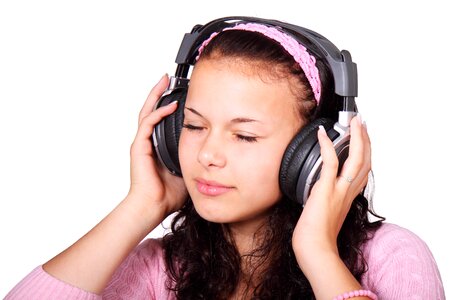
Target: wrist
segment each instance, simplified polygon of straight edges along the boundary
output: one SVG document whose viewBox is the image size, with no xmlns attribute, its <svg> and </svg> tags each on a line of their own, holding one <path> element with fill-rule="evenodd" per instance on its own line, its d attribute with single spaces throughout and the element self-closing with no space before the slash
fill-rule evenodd
<svg viewBox="0 0 450 300">
<path fill-rule="evenodd" d="M 319 239 L 316 237 L 311 238 L 296 239 L 294 243 L 293 248 L 297 261 L 300 266 L 305 263 L 315 261 L 318 256 L 327 256 L 336 257 L 340 259 L 338 250 L 337 246 L 337 242 L 332 242 L 326 239 Z"/>
<path fill-rule="evenodd" d="M 350 291 L 360 290 L 361 286 L 340 257 L 337 251 L 332 251 L 328 248 L 315 247 L 315 253 L 309 252 L 305 255 L 296 256 L 300 267 L 313 288 L 316 299 L 331 299 L 337 295 Z"/>
<path fill-rule="evenodd" d="M 148 234 L 151 231 L 163 221 L 167 215 L 167 209 L 161 204 L 156 201 L 150 201 L 144 197 L 130 193 L 129 193 L 121 203 L 120 205 L 123 209 L 127 211 L 132 221 L 138 227 L 137 229 L 144 232 L 144 235 Z"/>
<path fill-rule="evenodd" d="M 331 248 L 327 246 L 317 245 L 312 246 L 308 246 L 302 247 L 300 250 L 294 251 L 296 258 L 298 264 L 307 278 L 313 276 L 322 274 L 322 272 L 326 272 L 326 268 L 330 266 L 334 266 L 339 265 L 343 263 L 336 248 Z"/>
</svg>

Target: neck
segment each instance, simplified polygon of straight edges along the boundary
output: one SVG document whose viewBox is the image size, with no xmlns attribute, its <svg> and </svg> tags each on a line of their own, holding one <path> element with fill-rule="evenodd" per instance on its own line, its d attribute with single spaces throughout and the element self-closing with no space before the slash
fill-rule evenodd
<svg viewBox="0 0 450 300">
<path fill-rule="evenodd" d="M 227 231 L 229 232 L 230 238 L 235 245 L 238 252 L 241 258 L 241 264 L 239 278 L 239 282 L 232 298 L 230 299 L 246 299 L 254 293 L 252 292 L 261 280 L 262 276 L 269 266 L 272 255 L 264 243 L 268 242 L 264 239 L 267 237 L 266 231 L 267 225 L 267 217 L 250 223 L 246 222 L 245 224 L 239 223 L 227 224 Z"/>
<path fill-rule="evenodd" d="M 251 253 L 256 249 L 263 243 L 264 235 L 264 230 L 266 226 L 267 218 L 266 216 L 265 218 L 251 221 L 252 222 L 226 224 L 229 230 L 230 236 L 236 246 L 238 251 L 241 256 L 247 255 Z"/>
</svg>

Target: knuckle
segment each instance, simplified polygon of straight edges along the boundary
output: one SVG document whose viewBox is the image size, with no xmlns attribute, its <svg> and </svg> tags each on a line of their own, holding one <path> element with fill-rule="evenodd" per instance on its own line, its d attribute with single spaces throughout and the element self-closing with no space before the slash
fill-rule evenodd
<svg viewBox="0 0 450 300">
<path fill-rule="evenodd" d="M 330 168 L 337 169 L 339 166 L 339 161 L 337 156 L 335 155 L 331 156 L 330 156 L 328 160 L 327 164 Z"/>
<path fill-rule="evenodd" d="M 155 118 L 154 114 L 150 114 L 148 115 L 143 117 L 141 121 L 141 125 L 147 126 L 152 125 L 153 125 L 154 122 L 155 124 Z"/>
<path fill-rule="evenodd" d="M 136 147 L 136 142 L 134 142 L 131 144 L 130 151 L 130 156 L 134 156 L 134 154 L 135 154 L 137 150 L 136 151 L 137 145 Z"/>
<path fill-rule="evenodd" d="M 359 170 L 362 170 L 364 167 L 364 161 L 361 159 L 356 159 L 354 162 L 354 167 Z"/>
<path fill-rule="evenodd" d="M 140 123 L 141 121 L 145 116 L 142 110 L 141 111 L 138 116 L 138 119 Z"/>
</svg>

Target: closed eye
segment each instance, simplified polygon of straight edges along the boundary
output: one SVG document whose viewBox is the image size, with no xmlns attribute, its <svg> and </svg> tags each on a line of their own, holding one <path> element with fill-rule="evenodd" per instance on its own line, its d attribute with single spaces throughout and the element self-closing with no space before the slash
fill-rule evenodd
<svg viewBox="0 0 450 300">
<path fill-rule="evenodd" d="M 257 142 L 257 138 L 252 136 L 248 136 L 237 134 L 236 137 L 238 140 L 251 143 L 256 142 Z"/>
<path fill-rule="evenodd" d="M 183 128 L 187 128 L 185 129 L 193 131 L 198 130 L 202 130 L 203 128 L 204 127 L 196 126 L 189 124 L 184 123 L 183 126 Z"/>
<path fill-rule="evenodd" d="M 241 141 L 250 143 L 257 142 L 257 137 L 244 135 L 240 134 L 236 134 L 234 135 L 238 141 Z M 190 131 L 200 131 L 204 129 L 204 127 L 198 126 L 197 126 L 190 124 L 184 123 L 182 127 Z"/>
</svg>

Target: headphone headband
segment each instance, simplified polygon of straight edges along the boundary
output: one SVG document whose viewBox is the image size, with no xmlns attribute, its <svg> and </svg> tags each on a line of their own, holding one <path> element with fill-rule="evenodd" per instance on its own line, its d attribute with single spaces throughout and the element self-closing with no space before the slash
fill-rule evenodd
<svg viewBox="0 0 450 300">
<path fill-rule="evenodd" d="M 209 38 L 212 33 L 224 31 L 223 29 L 235 26 L 241 23 L 258 23 L 263 25 L 276 27 L 283 32 L 287 33 L 304 46 L 316 57 L 320 58 L 327 64 L 333 76 L 336 94 L 344 97 L 344 111 L 355 111 L 355 103 L 354 99 L 357 95 L 357 69 L 356 64 L 352 61 L 350 53 L 345 50 L 340 51 L 336 46 L 323 36 L 309 29 L 276 20 L 272 20 L 253 17 L 247 17 L 233 16 L 214 20 L 204 25 L 198 25 L 194 26 L 191 32 L 185 34 L 175 61 L 178 65 L 175 77 L 186 78 L 190 65 L 194 65 L 199 49 L 204 41 Z"/>
<path fill-rule="evenodd" d="M 309 53 L 306 47 L 297 42 L 291 35 L 285 33 L 278 28 L 259 23 L 239 23 L 238 25 L 231 27 L 224 28 L 222 32 L 233 30 L 256 32 L 262 34 L 266 37 L 276 42 L 286 50 L 302 69 L 309 83 L 317 103 L 320 103 L 321 89 L 321 82 L 318 69 L 316 65 L 316 58 Z M 199 54 L 196 59 L 197 61 L 202 53 L 204 48 L 221 32 L 214 32 L 208 39 L 204 41 L 198 51 Z"/>
<path fill-rule="evenodd" d="M 286 148 L 281 164 L 279 176 L 280 190 L 289 198 L 302 204 L 305 203 L 314 184 L 320 176 L 322 161 L 317 134 L 318 126 L 323 126 L 332 141 L 341 166 L 348 156 L 350 139 L 350 121 L 357 111 L 354 97 L 357 97 L 357 72 L 356 65 L 352 60 L 349 52 L 345 50 L 340 51 L 335 45 L 319 34 L 308 29 L 279 21 L 250 17 L 228 17 L 214 20 L 204 25 L 195 25 L 190 33 L 185 34 L 176 59 L 177 67 L 175 76 L 171 78 L 169 87 L 156 104 L 155 109 L 169 104 L 178 100 L 178 108 L 174 113 L 168 116 L 155 126 L 153 136 L 153 143 L 160 161 L 175 175 L 182 176 L 178 153 L 178 144 L 181 134 L 184 115 L 184 107 L 187 97 L 189 86 L 189 67 L 194 65 L 202 44 L 211 37 L 213 33 L 221 32 L 228 28 L 232 29 L 238 26 L 248 29 L 255 27 L 269 27 L 268 31 L 273 32 L 274 36 L 262 30 L 258 31 L 269 38 L 276 36 L 273 40 L 289 35 L 288 41 L 280 43 L 294 58 L 298 62 L 294 55 L 299 51 L 290 52 L 285 46 L 292 42 L 295 47 L 300 46 L 305 47 L 311 60 L 319 60 L 325 64 L 328 73 L 333 76 L 334 88 L 335 95 L 328 95 L 322 99 L 320 105 L 328 100 L 327 96 L 333 96 L 326 105 L 330 104 L 330 109 L 338 108 L 338 120 L 329 114 L 318 117 L 301 128 Z M 343 99 L 342 108 L 336 101 Z M 321 80 L 312 83 L 321 85 Z"/>
</svg>

